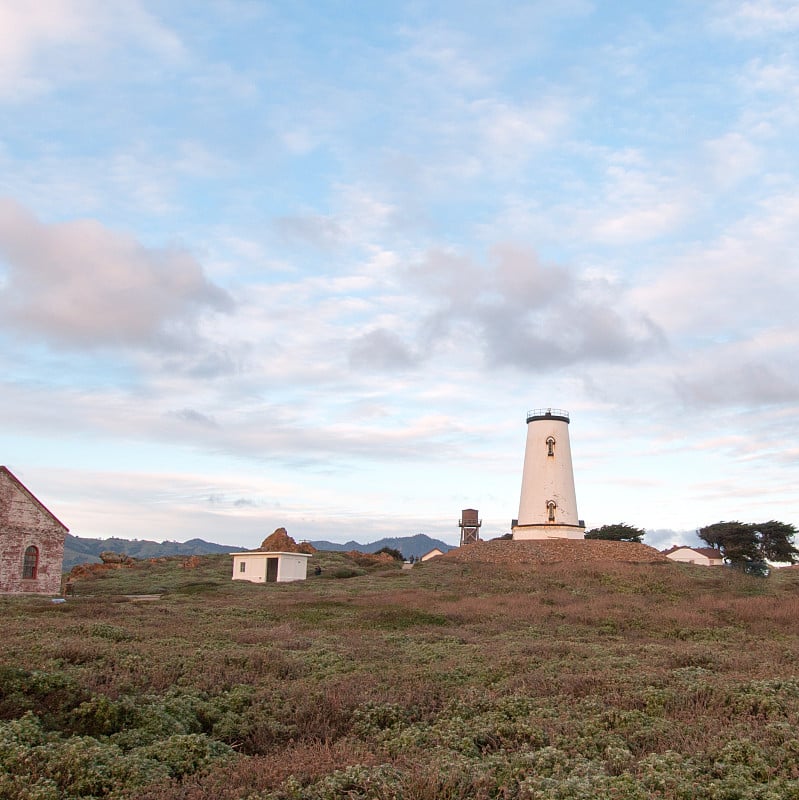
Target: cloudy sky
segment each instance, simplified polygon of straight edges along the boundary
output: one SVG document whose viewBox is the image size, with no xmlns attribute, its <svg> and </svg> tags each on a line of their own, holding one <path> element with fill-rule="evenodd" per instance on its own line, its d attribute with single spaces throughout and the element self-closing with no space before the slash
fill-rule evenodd
<svg viewBox="0 0 799 800">
<path fill-rule="evenodd" d="M 724 519 L 799 521 L 799 145 L 799 4 L 798 0 L 433 2 L 336 2 L 324 0 L 0 0 L 0 459 L 79 536 L 183 540 L 194 537 L 250 548 L 281 524 L 297 539 L 370 540 L 424 532 L 455 544 L 461 508 L 479 508 L 484 539 L 504 533 L 517 513 L 528 408 L 568 408 L 579 513 L 589 527 L 621 521 L 656 531 L 649 543 L 666 545 L 681 532 Z"/>
</svg>

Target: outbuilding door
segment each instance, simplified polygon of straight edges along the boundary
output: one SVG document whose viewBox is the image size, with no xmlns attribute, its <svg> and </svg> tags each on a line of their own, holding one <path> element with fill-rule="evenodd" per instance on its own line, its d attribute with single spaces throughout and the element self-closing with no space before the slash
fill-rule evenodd
<svg viewBox="0 0 799 800">
<path fill-rule="evenodd" d="M 266 582 L 276 582 L 278 573 L 278 565 L 279 559 L 275 557 L 276 558 L 267 558 Z"/>
</svg>

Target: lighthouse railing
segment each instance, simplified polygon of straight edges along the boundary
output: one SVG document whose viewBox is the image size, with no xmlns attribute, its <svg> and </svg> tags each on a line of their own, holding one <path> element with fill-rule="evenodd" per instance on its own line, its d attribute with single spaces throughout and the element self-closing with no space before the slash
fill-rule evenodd
<svg viewBox="0 0 799 800">
<path fill-rule="evenodd" d="M 569 412 L 563 409 L 551 408 L 540 408 L 538 409 L 534 409 L 527 412 L 527 421 L 536 418 L 545 418 L 550 417 L 564 419 L 568 422 L 569 420 Z"/>
</svg>

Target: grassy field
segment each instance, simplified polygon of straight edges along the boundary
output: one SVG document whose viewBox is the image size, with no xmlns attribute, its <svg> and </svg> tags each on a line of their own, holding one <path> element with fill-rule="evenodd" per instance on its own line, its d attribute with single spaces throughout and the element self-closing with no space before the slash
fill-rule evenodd
<svg viewBox="0 0 799 800">
<path fill-rule="evenodd" d="M 398 564 L 374 566 L 337 553 L 314 555 L 306 583 L 258 585 L 230 581 L 230 558 L 210 555 L 190 570 L 179 558 L 105 573 L 78 583 L 76 596 L 59 606 L 41 597 L 0 597 L 3 643 L 0 659 L 0 796 L 9 800 L 55 800 L 59 798 L 140 798 L 152 800 L 383 798 L 523 798 L 532 800 L 673 798 L 711 800 L 799 798 L 799 570 L 776 571 L 765 580 L 726 569 L 664 564 L 530 564 L 499 570 L 495 565 L 434 560 L 403 571 Z M 159 594 L 158 600 L 132 601 L 133 594 Z"/>
</svg>

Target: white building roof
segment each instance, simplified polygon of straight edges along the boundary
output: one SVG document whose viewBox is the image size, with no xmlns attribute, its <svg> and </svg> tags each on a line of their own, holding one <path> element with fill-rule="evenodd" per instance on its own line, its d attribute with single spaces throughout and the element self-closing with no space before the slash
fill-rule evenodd
<svg viewBox="0 0 799 800">
<path fill-rule="evenodd" d="M 312 554 L 294 552 L 272 551 L 246 551 L 242 552 L 228 553 L 232 556 L 294 556 L 310 558 Z"/>
</svg>

